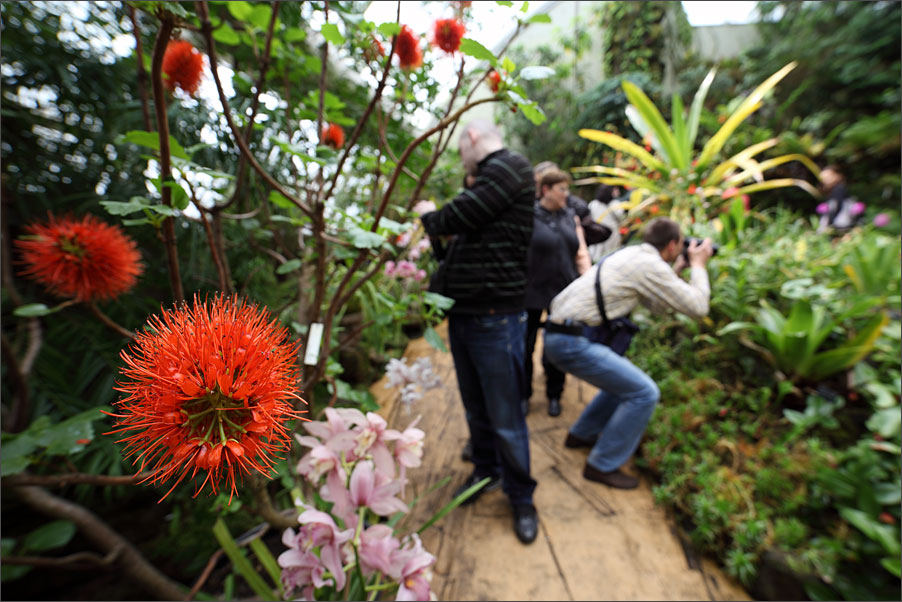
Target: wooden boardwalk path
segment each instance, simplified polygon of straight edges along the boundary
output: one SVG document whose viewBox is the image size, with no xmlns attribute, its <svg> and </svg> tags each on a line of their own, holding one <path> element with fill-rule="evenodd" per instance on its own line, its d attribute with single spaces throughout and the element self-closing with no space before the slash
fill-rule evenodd
<svg viewBox="0 0 902 602">
<path fill-rule="evenodd" d="M 554 419 L 545 412 L 544 375 L 538 360 L 528 424 L 530 429 L 532 474 L 539 483 L 534 497 L 540 521 L 539 537 L 532 545 L 522 545 L 513 533 L 511 510 L 501 489 L 486 493 L 473 505 L 457 508 L 422 534 L 424 547 L 436 556 L 432 585 L 439 600 L 748 600 L 749 595 L 711 562 L 685 549 L 664 510 L 654 505 L 649 482 L 643 478 L 639 488 L 631 491 L 616 490 L 581 478 L 587 450 L 564 448 L 567 429 L 596 392 L 591 386 L 568 375 L 560 415 Z M 423 339 L 412 340 L 405 353 L 408 363 L 428 355 L 444 386 L 428 392 L 409 412 L 398 400 L 398 389 L 387 389 L 383 378 L 370 389 L 382 405 L 380 412 L 392 428 L 404 429 L 418 414 L 423 416 L 418 426 L 426 432 L 423 465 L 410 471 L 409 499 L 422 495 L 407 523 L 414 530 L 450 500 L 455 490 L 472 471 L 472 465 L 459 457 L 468 435 L 450 353 L 438 352 Z M 450 483 L 429 493 L 429 489 L 448 475 Z M 447 322 L 437 329 L 447 345 Z M 541 336 L 536 348 L 537 360 L 541 350 Z"/>
</svg>

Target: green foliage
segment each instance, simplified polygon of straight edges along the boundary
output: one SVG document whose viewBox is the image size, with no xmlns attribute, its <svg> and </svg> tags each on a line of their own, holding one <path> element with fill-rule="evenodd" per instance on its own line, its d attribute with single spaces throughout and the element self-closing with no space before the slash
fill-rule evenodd
<svg viewBox="0 0 902 602">
<path fill-rule="evenodd" d="M 604 44 L 602 50 L 604 58 L 604 71 L 609 77 L 636 71 L 648 72 L 658 83 L 664 78 L 667 56 L 674 55 L 678 63 L 673 67 L 677 68 L 691 41 L 691 28 L 681 4 L 666 2 L 647 2 L 641 3 L 617 1 L 604 3 L 599 12 L 604 34 Z"/>
<path fill-rule="evenodd" d="M 899 186 L 896 179 L 886 179 L 887 174 L 897 173 L 900 142 L 900 43 L 899 21 L 902 16 L 900 5 L 894 2 L 760 2 L 764 16 L 774 15 L 780 18 L 768 18 L 759 25 L 760 43 L 748 51 L 742 62 L 747 86 L 792 59 L 800 65 L 775 94 L 779 108 L 773 122 L 777 129 L 793 128 L 800 134 L 810 133 L 827 142 L 822 148 L 823 162 L 840 162 L 846 169 L 851 193 L 868 202 L 887 207 L 899 207 Z"/>
</svg>

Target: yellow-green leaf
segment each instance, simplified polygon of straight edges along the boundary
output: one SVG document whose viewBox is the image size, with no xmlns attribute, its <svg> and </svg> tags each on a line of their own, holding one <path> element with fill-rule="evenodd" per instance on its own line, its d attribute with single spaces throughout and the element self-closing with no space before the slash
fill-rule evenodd
<svg viewBox="0 0 902 602">
<path fill-rule="evenodd" d="M 662 162 L 655 158 L 642 147 L 622 137 L 612 133 L 593 129 L 582 129 L 577 133 L 581 137 L 607 145 L 616 150 L 628 153 L 637 159 L 644 165 L 650 169 L 661 171 L 665 171 L 666 167 Z"/>
<path fill-rule="evenodd" d="M 772 75 L 760 85 L 746 98 L 726 121 L 720 129 L 705 145 L 698 159 L 698 167 L 702 168 L 709 163 L 724 145 L 729 137 L 744 120 L 761 106 L 761 102 L 765 94 L 774 88 L 778 82 L 784 78 L 789 72 L 797 66 L 797 62 L 791 62 Z"/>
<path fill-rule="evenodd" d="M 662 145 L 662 149 L 670 161 L 679 169 L 685 169 L 689 159 L 680 153 L 673 133 L 658 109 L 640 88 L 628 81 L 624 81 L 622 87 L 629 101 L 637 110 L 642 118 L 656 136 Z"/>
</svg>

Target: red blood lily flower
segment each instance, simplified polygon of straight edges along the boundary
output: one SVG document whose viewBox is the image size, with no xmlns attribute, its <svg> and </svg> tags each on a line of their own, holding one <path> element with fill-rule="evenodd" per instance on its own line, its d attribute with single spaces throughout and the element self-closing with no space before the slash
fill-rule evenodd
<svg viewBox="0 0 902 602">
<path fill-rule="evenodd" d="M 496 93 L 499 91 L 501 80 L 500 74 L 496 70 L 491 70 L 488 75 L 489 85 L 492 91 Z"/>
<path fill-rule="evenodd" d="M 112 299 L 131 289 L 143 270 L 136 243 L 117 226 L 108 224 L 93 215 L 86 215 L 79 220 L 69 216 L 58 218 L 50 214 L 47 223 L 33 224 L 24 228 L 28 236 L 13 243 L 20 252 L 20 262 L 25 265 L 22 274 L 42 284 L 55 295 L 85 301 Z"/>
<path fill-rule="evenodd" d="M 286 421 L 302 417 L 293 408 L 293 400 L 298 400 L 296 360 L 299 346 L 290 342 L 288 331 L 271 318 L 268 312 L 231 297 L 217 296 L 212 303 L 202 302 L 196 295 L 191 307 L 187 303 L 149 318 L 148 328 L 138 334 L 134 343 L 120 354 L 125 365 L 114 388 L 127 396 L 118 402 L 117 424 L 109 434 L 121 434 L 126 458 L 134 456 L 140 470 L 153 473 L 145 480 L 157 485 L 172 479 L 176 480 L 163 499 L 186 477 L 193 478 L 200 470 L 207 473 L 195 496 L 209 483 L 214 494 L 224 479 L 232 495 L 236 493 L 236 477 L 257 472 L 268 476 L 276 458 L 289 449 L 290 439 Z"/>
<path fill-rule="evenodd" d="M 335 149 L 343 147 L 345 140 L 345 134 L 343 129 L 338 125 L 330 122 L 330 123 L 324 125 L 321 140 L 327 145 Z"/>
<path fill-rule="evenodd" d="M 687 190 L 688 194 L 695 194 L 697 190 L 697 186 L 694 184 L 690 184 Z"/>
<path fill-rule="evenodd" d="M 465 25 L 457 19 L 449 18 L 436 20 L 434 24 L 433 43 L 447 53 L 451 54 L 455 52 L 459 49 L 462 39 L 466 31 Z"/>
<path fill-rule="evenodd" d="M 165 75 L 164 82 L 167 89 L 172 92 L 177 86 L 190 95 L 195 93 L 201 81 L 204 64 L 204 57 L 189 42 L 182 40 L 175 40 L 168 43 L 163 59 L 162 70 Z"/>
<path fill-rule="evenodd" d="M 398 55 L 401 67 L 407 69 L 411 69 L 416 68 L 422 65 L 422 52 L 419 45 L 419 40 L 408 25 L 403 25 L 400 32 L 396 43 L 395 52 Z"/>
</svg>

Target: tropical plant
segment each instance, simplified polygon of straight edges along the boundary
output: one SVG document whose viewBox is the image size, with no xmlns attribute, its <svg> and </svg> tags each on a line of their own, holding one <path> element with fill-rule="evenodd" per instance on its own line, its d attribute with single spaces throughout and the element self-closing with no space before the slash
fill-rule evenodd
<svg viewBox="0 0 902 602">
<path fill-rule="evenodd" d="M 850 368 L 866 356 L 873 347 L 889 318 L 883 311 L 873 316 L 861 327 L 855 335 L 836 346 L 832 345 L 825 349 L 823 344 L 845 318 L 858 314 L 871 304 L 854 306 L 843 315 L 833 319 L 828 316 L 825 308 L 806 299 L 798 299 L 786 316 L 763 300 L 756 316 L 756 323 L 734 322 L 717 331 L 719 336 L 739 330 L 750 329 L 759 334 L 763 344 L 763 348 L 744 342 L 758 351 L 774 368 L 794 381 L 805 379 L 818 380 Z"/>
<path fill-rule="evenodd" d="M 623 82 L 623 89 L 631 104 L 626 111 L 631 124 L 646 142 L 645 148 L 613 133 L 590 129 L 580 130 L 579 135 L 625 153 L 635 158 L 641 166 L 635 171 L 601 165 L 573 168 L 574 172 L 603 174 L 576 183 L 598 182 L 630 188 L 630 213 L 636 213 L 655 205 L 669 209 L 672 217 L 684 223 L 706 221 L 732 193 L 739 195 L 791 186 L 797 186 L 818 197 L 818 191 L 804 180 L 793 178 L 765 180 L 764 172 L 783 163 L 799 161 L 817 175 L 820 171 L 810 159 L 800 154 L 783 155 L 762 161 L 755 159 L 758 154 L 777 145 L 779 139 L 773 138 L 750 146 L 724 160 L 719 160 L 719 153 L 729 138 L 744 120 L 760 107 L 767 93 L 796 66 L 791 62 L 769 77 L 741 102 L 717 132 L 706 141 L 696 156 L 695 149 L 700 117 L 706 96 L 716 72 L 713 68 L 701 84 L 686 116 L 683 104 L 678 95 L 672 97 L 671 125 L 667 124 L 661 113 L 643 91 L 628 81 Z"/>
</svg>

